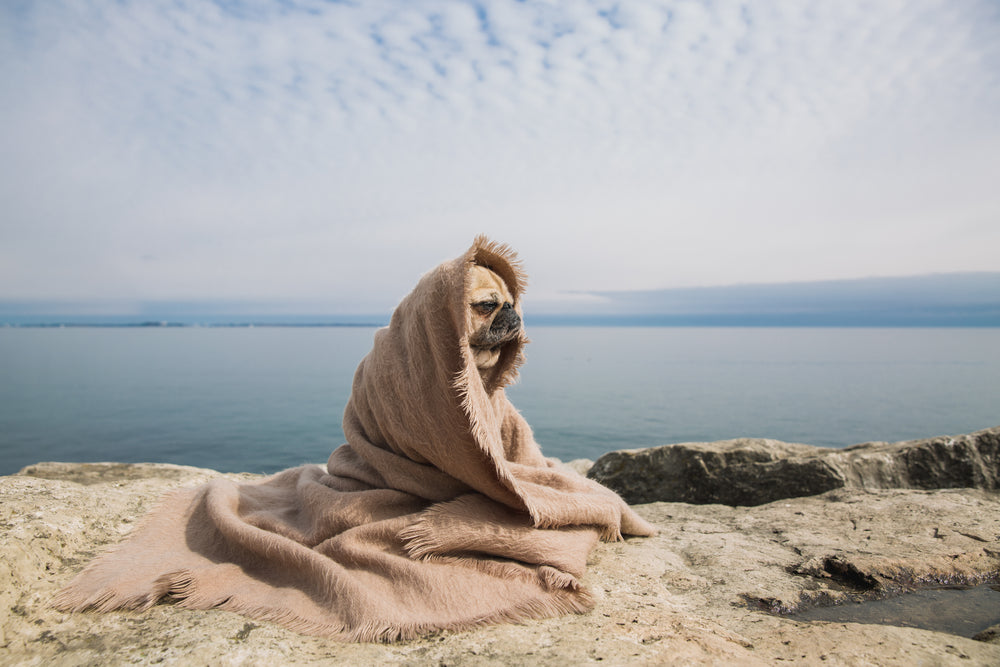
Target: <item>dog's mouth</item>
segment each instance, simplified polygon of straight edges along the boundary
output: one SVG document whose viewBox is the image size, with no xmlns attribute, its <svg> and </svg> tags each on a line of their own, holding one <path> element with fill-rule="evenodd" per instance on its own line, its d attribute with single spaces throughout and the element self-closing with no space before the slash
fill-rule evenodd
<svg viewBox="0 0 1000 667">
<path fill-rule="evenodd" d="M 498 327 L 495 325 L 476 340 L 470 340 L 469 344 L 474 350 L 481 351 L 496 352 L 506 345 L 516 340 L 520 327 L 518 326 L 502 326 Z"/>
<path fill-rule="evenodd" d="M 484 351 L 495 352 L 501 349 L 506 344 L 515 338 L 513 334 L 516 334 L 516 330 L 507 333 L 498 341 L 492 334 L 487 341 L 470 341 L 469 346 L 475 350 Z"/>
</svg>

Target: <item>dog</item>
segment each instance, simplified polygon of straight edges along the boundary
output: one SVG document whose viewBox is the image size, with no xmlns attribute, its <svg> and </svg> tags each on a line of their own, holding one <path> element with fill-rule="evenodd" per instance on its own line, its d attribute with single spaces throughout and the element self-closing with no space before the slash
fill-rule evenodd
<svg viewBox="0 0 1000 667">
<path fill-rule="evenodd" d="M 518 337 L 522 324 L 521 318 L 513 306 L 513 296 L 503 279 L 493 271 L 483 266 L 474 264 L 469 269 L 468 310 L 467 330 L 469 333 L 469 343 L 476 366 L 481 370 L 492 368 L 499 360 L 501 348 L 504 344 Z"/>
</svg>

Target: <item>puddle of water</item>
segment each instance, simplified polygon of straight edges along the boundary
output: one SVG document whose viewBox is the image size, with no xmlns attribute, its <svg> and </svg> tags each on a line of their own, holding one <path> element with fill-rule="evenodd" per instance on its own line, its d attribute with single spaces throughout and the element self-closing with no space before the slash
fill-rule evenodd
<svg viewBox="0 0 1000 667">
<path fill-rule="evenodd" d="M 949 633 L 965 637 L 971 637 L 993 625 L 1000 624 L 1000 585 L 982 585 L 974 587 L 955 587 L 923 589 L 888 599 L 841 605 L 832 607 L 816 607 L 795 614 L 790 618 L 807 621 L 814 620 L 876 624 L 910 627 Z"/>
</svg>

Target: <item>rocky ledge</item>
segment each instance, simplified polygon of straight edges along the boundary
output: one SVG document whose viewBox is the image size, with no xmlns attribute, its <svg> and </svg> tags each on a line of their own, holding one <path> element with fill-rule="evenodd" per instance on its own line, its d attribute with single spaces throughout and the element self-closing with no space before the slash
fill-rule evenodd
<svg viewBox="0 0 1000 667">
<path fill-rule="evenodd" d="M 637 510 L 660 528 L 659 536 L 597 546 L 584 581 L 599 599 L 595 611 L 585 614 L 438 635 L 389 645 L 346 644 L 300 635 L 227 612 L 188 611 L 163 603 L 144 613 L 63 614 L 46 606 L 55 591 L 100 550 L 121 540 L 163 492 L 178 486 L 202 483 L 219 472 L 161 464 L 39 464 L 0 480 L 0 664 L 45 665 L 152 663 L 243 665 L 300 664 L 512 665 L 773 664 L 782 661 L 825 665 L 1000 664 L 998 629 L 980 631 L 979 640 L 934 630 L 838 621 L 802 621 L 787 614 L 816 605 L 841 605 L 845 609 L 861 608 L 855 601 L 901 595 L 917 587 L 1000 583 L 1000 494 L 996 490 L 996 430 L 932 442 L 994 442 L 992 455 L 978 444 L 975 450 L 990 474 L 969 479 L 984 488 L 884 488 L 849 476 L 846 469 L 829 463 L 849 481 L 819 495 L 750 502 L 723 495 L 729 505 L 657 501 L 640 505 Z M 809 457 L 809 449 L 770 441 L 733 441 L 750 445 L 761 459 L 732 465 L 740 485 L 748 485 L 748 466 Z M 726 469 L 704 454 L 705 465 L 684 467 L 692 477 L 720 478 Z M 703 444 L 694 449 L 724 456 L 741 448 L 732 442 Z M 845 460 L 865 451 L 900 451 L 904 446 L 873 445 L 841 451 Z M 895 470 L 894 456 L 884 455 L 881 470 Z M 939 445 L 951 457 L 957 446 Z M 822 460 L 830 454 L 812 450 Z"/>
<path fill-rule="evenodd" d="M 897 443 L 871 442 L 840 449 L 834 449 L 762 439 L 739 439 L 706 443 L 684 443 L 644 449 L 609 452 L 599 458 L 589 470 L 588 476 L 615 490 L 631 504 L 660 501 L 751 506 L 788 498 L 816 495 L 836 489 L 924 489 L 961 488 L 1000 489 L 1000 426 L 961 436 L 947 436 Z"/>
</svg>

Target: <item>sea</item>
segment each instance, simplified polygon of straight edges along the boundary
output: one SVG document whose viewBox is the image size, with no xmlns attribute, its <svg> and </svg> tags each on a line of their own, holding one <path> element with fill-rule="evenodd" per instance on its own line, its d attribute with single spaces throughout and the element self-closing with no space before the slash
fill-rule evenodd
<svg viewBox="0 0 1000 667">
<path fill-rule="evenodd" d="M 782 327 L 528 326 L 530 343 L 519 381 L 506 393 L 530 424 L 545 454 L 565 460 L 597 457 L 610 450 L 745 437 L 769 438 L 836 448 L 867 441 L 895 441 L 964 433 L 1000 425 L 1000 328 L 822 328 Z M 269 473 L 304 463 L 322 463 L 344 439 L 340 423 L 357 363 L 371 349 L 373 326 L 144 327 L 0 327 L 0 474 L 6 475 L 39 461 L 167 462 L 233 472 Z"/>
</svg>

